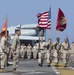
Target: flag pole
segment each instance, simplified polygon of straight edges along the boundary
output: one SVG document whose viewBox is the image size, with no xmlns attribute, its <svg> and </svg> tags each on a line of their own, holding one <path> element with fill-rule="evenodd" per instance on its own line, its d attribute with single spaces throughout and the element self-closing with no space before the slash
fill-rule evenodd
<svg viewBox="0 0 74 75">
<path fill-rule="evenodd" d="M 46 28 L 45 30 L 45 43 L 46 41 Z"/>
<path fill-rule="evenodd" d="M 56 36 L 60 38 L 60 31 L 58 29 L 57 34 L 59 36 Z"/>
<path fill-rule="evenodd" d="M 50 28 L 49 32 L 50 30 L 50 37 L 52 40 L 52 30 Z"/>
<path fill-rule="evenodd" d="M 49 32 L 50 30 L 50 37 L 52 40 L 52 30 L 50 28 Z M 50 18 L 51 16 L 51 4 L 50 6 Z"/>
<path fill-rule="evenodd" d="M 7 24 L 8 26 L 8 14 L 6 14 Z M 7 28 L 6 31 L 6 38 L 8 36 L 7 32 Z"/>
<path fill-rule="evenodd" d="M 52 29 L 48 30 L 50 31 L 50 37 L 52 40 Z M 51 15 L 51 4 L 50 6 L 50 17 Z M 51 28 L 52 28 L 52 27 L 51 26 Z"/>
</svg>

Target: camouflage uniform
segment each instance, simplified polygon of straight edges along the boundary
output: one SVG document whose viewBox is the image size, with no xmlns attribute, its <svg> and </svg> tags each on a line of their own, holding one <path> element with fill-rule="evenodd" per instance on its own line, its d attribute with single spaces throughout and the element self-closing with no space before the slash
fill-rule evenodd
<svg viewBox="0 0 74 75">
<path fill-rule="evenodd" d="M 13 57 L 13 51 L 12 46 L 11 46 L 9 54 L 9 58 L 12 59 Z"/>
<path fill-rule="evenodd" d="M 27 49 L 27 58 L 30 59 L 31 59 L 32 48 L 30 44 L 28 44 Z"/>
<path fill-rule="evenodd" d="M 20 48 L 21 48 L 20 44 L 19 35 L 18 37 L 17 33 L 13 39 L 12 45 L 13 53 L 13 72 L 14 72 L 18 71 L 16 69 L 18 65 L 19 61 L 19 56 Z"/>
<path fill-rule="evenodd" d="M 42 66 L 43 64 L 43 62 L 45 58 L 46 52 L 45 48 L 46 44 L 43 40 L 42 36 L 40 39 L 40 43 L 38 45 L 38 49 L 39 49 L 38 52 L 39 50 L 38 54 L 38 58 L 39 66 Z M 39 48 L 39 47 L 40 47 L 41 48 Z"/>
<path fill-rule="evenodd" d="M 4 37 L 2 37 L 1 40 L 0 50 L 1 56 L 1 68 L 4 69 L 5 69 L 7 60 L 7 39 Z"/>
<path fill-rule="evenodd" d="M 60 57 L 59 53 L 61 49 L 61 45 L 59 41 L 61 39 L 57 37 L 56 40 L 57 41 L 53 43 L 53 47 L 54 53 L 53 57 L 54 55 L 55 66 L 58 66 L 59 60 L 59 55 Z"/>
<path fill-rule="evenodd" d="M 53 50 L 52 52 L 53 48 L 52 41 L 50 38 L 49 41 L 47 44 L 47 53 L 46 54 L 48 66 L 50 66 L 51 63 L 53 58 Z"/>
<path fill-rule="evenodd" d="M 65 39 L 65 40 L 62 44 L 62 48 L 63 58 L 64 66 L 66 67 L 69 59 L 69 55 L 68 57 L 69 53 L 69 45 L 67 41 L 67 39 Z M 66 41 L 66 42 L 65 43 L 65 41 Z"/>
<path fill-rule="evenodd" d="M 7 65 L 7 54 L 8 48 L 7 48 L 9 45 L 8 41 L 9 31 L 5 30 L 7 31 L 2 31 L 1 33 L 2 39 L 1 37 L 0 49 L 1 57 L 0 55 L 1 59 L 1 66 L 2 72 L 6 72 L 6 69 L 5 69 Z"/>
<path fill-rule="evenodd" d="M 33 58 L 36 59 L 37 58 L 38 50 L 36 43 L 34 47 L 33 45 Z"/>
<path fill-rule="evenodd" d="M 74 41 L 71 46 L 71 53 L 70 51 L 71 55 L 71 62 L 74 63 Z"/>
<path fill-rule="evenodd" d="M 0 69 L 1 67 L 1 33 L 0 35 Z"/>
<path fill-rule="evenodd" d="M 10 37 L 9 35 L 7 38 L 7 67 L 9 65 L 8 61 L 10 52 L 11 44 L 9 42 L 11 38 Z"/>
<path fill-rule="evenodd" d="M 20 54 L 21 58 L 24 59 L 26 51 L 26 47 L 23 43 L 21 47 Z"/>
</svg>

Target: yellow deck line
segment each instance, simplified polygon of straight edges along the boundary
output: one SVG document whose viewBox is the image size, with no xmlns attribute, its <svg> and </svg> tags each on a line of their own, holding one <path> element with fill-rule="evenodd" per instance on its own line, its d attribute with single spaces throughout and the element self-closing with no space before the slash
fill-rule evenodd
<svg viewBox="0 0 74 75">
<path fill-rule="evenodd" d="M 74 70 L 69 67 L 64 67 L 64 64 L 60 62 L 58 67 L 56 67 L 54 66 L 55 64 L 53 60 L 53 63 L 52 63 L 55 68 L 58 70 L 61 75 L 74 75 Z"/>
</svg>

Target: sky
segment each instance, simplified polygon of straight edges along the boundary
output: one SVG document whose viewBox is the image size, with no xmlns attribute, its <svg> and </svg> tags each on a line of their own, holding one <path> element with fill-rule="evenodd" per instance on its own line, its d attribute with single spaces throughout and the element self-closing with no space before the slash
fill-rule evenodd
<svg viewBox="0 0 74 75">
<path fill-rule="evenodd" d="M 56 38 L 59 34 L 61 42 L 63 42 L 64 38 L 67 36 L 68 36 L 70 43 L 74 40 L 74 24 L 73 26 L 74 22 L 74 7 L 73 9 L 74 5 L 74 0 L 0 0 L 0 32 L 3 25 L 6 15 L 7 13 L 8 17 L 8 27 L 13 25 L 14 26 L 20 24 L 35 24 L 37 23 L 37 19 L 36 15 L 39 13 L 41 13 L 49 10 L 51 4 L 51 19 L 52 23 L 51 21 L 52 28 L 51 30 L 47 30 L 46 35 L 46 40 L 48 40 L 48 38 L 52 37 L 52 39 L 54 42 Z M 62 32 L 58 33 L 56 30 L 56 24 L 58 12 L 59 6 L 64 13 L 66 17 L 67 21 L 67 26 L 66 30 L 65 30 Z"/>
</svg>

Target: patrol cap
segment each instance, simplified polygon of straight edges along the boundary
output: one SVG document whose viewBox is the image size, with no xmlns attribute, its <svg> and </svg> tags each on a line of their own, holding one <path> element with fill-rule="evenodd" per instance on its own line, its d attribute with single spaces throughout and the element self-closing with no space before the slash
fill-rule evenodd
<svg viewBox="0 0 74 75">
<path fill-rule="evenodd" d="M 40 41 L 42 39 L 43 41 L 43 37 L 40 37 Z"/>
<path fill-rule="evenodd" d="M 15 31 L 20 31 L 20 29 L 18 28 L 16 28 Z"/>
<path fill-rule="evenodd" d="M 6 33 L 7 32 L 8 35 L 9 31 L 8 30 L 6 31 L 2 31 L 1 34 L 1 35 L 5 35 Z"/>
<path fill-rule="evenodd" d="M 58 38 L 57 36 L 56 40 L 60 40 L 59 36 Z"/>
<path fill-rule="evenodd" d="M 72 45 L 74 42 L 73 40 Z"/>
<path fill-rule="evenodd" d="M 48 40 L 52 40 L 50 37 Z"/>
<path fill-rule="evenodd" d="M 16 31 L 20 31 L 19 27 L 18 29 L 17 27 L 15 30 L 16 33 Z"/>
</svg>

